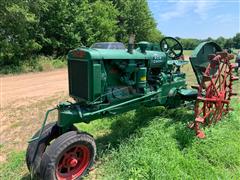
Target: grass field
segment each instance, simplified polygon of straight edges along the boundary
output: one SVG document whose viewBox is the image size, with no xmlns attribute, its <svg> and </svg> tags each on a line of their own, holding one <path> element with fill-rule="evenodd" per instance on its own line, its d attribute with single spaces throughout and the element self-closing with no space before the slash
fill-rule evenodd
<svg viewBox="0 0 240 180">
<path fill-rule="evenodd" d="M 237 96 L 231 103 L 235 110 L 228 115 L 219 123 L 215 126 L 205 130 L 207 138 L 202 140 L 195 138 L 194 132 L 187 128 L 187 124 L 194 119 L 193 111 L 185 108 L 180 108 L 171 110 L 167 110 L 162 107 L 149 108 L 139 107 L 137 110 L 128 112 L 121 115 L 94 121 L 89 124 L 76 124 L 79 128 L 92 134 L 96 140 L 98 151 L 97 160 L 95 164 L 95 169 L 84 179 L 132 179 L 130 180 L 140 179 L 240 179 L 240 115 L 240 100 Z M 11 146 L 0 145 L 0 149 L 1 153 L 7 154 L 7 159 L 0 163 L 0 180 L 31 179 L 25 164 L 25 150 L 26 142 L 15 142 Z M 9 117 L 16 118 L 20 121 L 24 116 L 25 120 L 33 117 L 26 115 L 26 110 L 31 111 L 41 115 L 34 125 L 34 127 L 40 127 L 41 121 L 44 114 L 47 109 L 63 99 L 68 97 L 60 94 L 61 98 L 55 97 L 16 108 L 9 106 L 6 115 L 9 111 Z M 189 65 L 186 65 L 183 70 L 188 74 L 187 79 L 190 84 L 195 84 L 195 78 Z M 12 126 L 13 129 L 21 127 L 27 134 L 23 134 L 29 138 L 34 133 L 28 129 L 26 124 L 23 122 Z M 240 82 L 235 82 L 235 91 L 238 91 L 240 87 Z M 56 113 L 51 117 L 56 120 Z"/>
<path fill-rule="evenodd" d="M 207 138 L 203 140 L 196 139 L 193 132 L 187 128 L 187 123 L 193 119 L 192 111 L 182 108 L 168 111 L 160 107 L 147 109 L 145 108 L 140 108 L 122 115 L 95 121 L 88 125 L 80 124 L 78 126 L 94 135 L 96 139 L 98 150 L 98 157 L 95 168 L 86 179 L 174 179 L 178 178 L 183 179 L 240 179 L 240 146 L 239 142 L 240 136 L 240 120 L 239 116 L 240 106 L 239 101 L 233 100 L 235 111 L 230 114 L 220 123 L 213 128 L 206 129 Z M 14 151 L 8 155 L 8 162 L 1 164 L 0 167 L 1 174 L 0 179 L 29 179 L 29 175 L 25 166 L 25 151 L 18 152 Z M 142 114 L 143 110 L 146 113 Z"/>
<path fill-rule="evenodd" d="M 192 52 L 192 50 L 184 50 L 183 53 L 185 56 L 191 56 Z"/>
</svg>

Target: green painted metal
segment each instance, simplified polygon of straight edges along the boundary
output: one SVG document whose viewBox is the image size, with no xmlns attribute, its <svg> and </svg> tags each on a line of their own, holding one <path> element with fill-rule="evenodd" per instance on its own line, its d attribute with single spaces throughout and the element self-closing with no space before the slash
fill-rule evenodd
<svg viewBox="0 0 240 180">
<path fill-rule="evenodd" d="M 158 43 L 151 43 L 144 41 L 140 42 L 136 44 L 137 49 L 136 47 L 137 50 L 141 50 L 140 47 L 142 44 L 145 45 L 143 44 L 147 45 L 146 50 L 149 51 L 161 51 L 160 48 L 160 44 Z"/>
<path fill-rule="evenodd" d="M 59 108 L 56 107 L 51 109 L 50 109 L 46 112 L 44 120 L 41 127 L 40 132 L 38 136 L 39 137 L 34 137 L 27 142 L 30 143 L 34 141 L 39 140 L 42 135 L 43 131 L 47 121 L 49 113 Z"/>
<path fill-rule="evenodd" d="M 136 84 L 139 68 L 137 64 L 141 63 L 145 66 L 156 67 L 167 68 L 166 64 L 168 59 L 165 53 L 157 51 L 147 51 L 143 53 L 139 50 L 133 50 L 132 54 L 128 53 L 127 50 L 114 50 L 83 48 L 77 48 L 77 49 L 70 51 L 68 55 L 69 69 L 72 63 L 76 64 L 72 66 L 76 67 L 77 62 L 82 64 L 78 67 L 85 65 L 84 69 L 79 68 L 80 73 L 78 77 L 70 78 L 70 77 L 75 75 L 79 72 L 69 72 L 69 85 L 70 94 L 73 98 L 78 99 L 82 98 L 89 102 L 94 101 L 99 93 L 100 88 L 102 92 L 102 95 L 107 82 L 109 87 L 122 86 L 131 86 Z M 73 92 L 73 89 L 77 90 L 78 89 L 87 91 L 81 97 L 75 92 Z M 125 74 L 119 79 L 119 73 L 114 70 L 119 69 Z M 79 81 L 78 85 L 73 83 L 79 77 Z M 82 82 L 83 76 L 88 76 L 85 78 L 85 82 Z M 82 74 L 80 74 L 84 71 L 88 71 Z M 100 72 L 100 66 L 101 68 L 101 75 Z M 85 84 L 82 86 L 79 84 Z M 128 64 L 126 67 L 126 63 Z"/>
<path fill-rule="evenodd" d="M 102 80 L 101 76 L 102 76 L 101 68 L 101 64 L 93 64 L 93 85 L 92 89 L 93 93 L 93 97 L 96 98 L 101 95 L 102 89 Z"/>
<path fill-rule="evenodd" d="M 147 68 L 145 67 L 140 67 L 138 73 L 137 72 L 136 84 L 138 88 L 142 88 L 145 89 L 147 85 Z"/>
<path fill-rule="evenodd" d="M 156 91 L 147 93 L 146 95 L 140 96 L 140 95 L 133 97 L 128 100 L 123 100 L 109 106 L 99 105 L 95 105 L 94 108 L 87 108 L 82 105 L 78 103 L 72 104 L 67 103 L 63 104 L 59 109 L 59 114 L 58 125 L 61 127 L 68 127 L 75 123 L 83 122 L 88 123 L 93 120 L 105 117 L 114 115 L 134 109 L 138 106 L 141 105 L 150 107 L 164 105 L 170 107 L 175 107 L 179 106 L 182 101 L 178 91 L 186 88 L 186 83 L 184 78 L 179 77 L 175 77 L 172 82 L 167 82 L 160 88 Z M 174 92 L 172 95 L 171 92 L 174 88 Z M 188 93 L 193 93 L 190 89 Z M 169 81 L 169 77 L 167 77 L 167 81 Z"/>
<path fill-rule="evenodd" d="M 70 95 L 76 100 L 75 104 L 65 103 L 58 106 L 59 115 L 58 118 L 58 125 L 64 129 L 75 123 L 83 122 L 88 123 L 93 120 L 104 117 L 114 115 L 134 109 L 141 105 L 150 107 L 155 106 L 178 107 L 186 101 L 192 101 L 196 99 L 197 91 L 187 88 L 185 73 L 181 72 L 180 68 L 189 62 L 182 60 L 170 59 L 166 53 L 162 52 L 158 49 L 159 45 L 142 41 L 137 44 L 138 48 L 131 51 L 125 50 L 103 49 L 77 48 L 69 52 L 68 56 L 69 84 Z M 208 62 L 198 62 L 202 55 L 198 54 L 203 50 L 203 46 L 209 54 L 212 44 L 205 43 L 200 45 L 194 52 L 192 56 L 192 65 L 196 70 L 198 65 L 202 65 Z"/>
<path fill-rule="evenodd" d="M 222 49 L 219 45 L 214 42 L 210 42 L 212 41 L 208 42 L 204 42 L 199 44 L 192 53 L 191 58 L 190 56 L 190 61 L 195 74 L 199 85 L 202 79 L 203 73 L 208 65 L 209 64 L 208 55 L 213 54 L 214 54 L 217 52 L 223 51 L 222 50 Z"/>
<path fill-rule="evenodd" d="M 103 60 L 101 59 L 109 60 L 118 59 L 116 60 L 123 59 L 135 59 L 133 60 L 142 59 L 151 59 L 155 56 L 161 56 L 166 58 L 166 57 L 165 53 L 158 51 L 146 51 L 146 53 L 141 53 L 141 51 L 139 50 L 133 50 L 133 53 L 131 54 L 127 52 L 127 50 L 106 49 L 100 49 L 82 48 L 78 48 L 69 52 L 67 56 L 68 59 L 77 60 L 89 60 L 87 61 L 96 60 Z M 79 54 L 82 54 L 80 53 L 85 54 L 80 57 Z"/>
</svg>

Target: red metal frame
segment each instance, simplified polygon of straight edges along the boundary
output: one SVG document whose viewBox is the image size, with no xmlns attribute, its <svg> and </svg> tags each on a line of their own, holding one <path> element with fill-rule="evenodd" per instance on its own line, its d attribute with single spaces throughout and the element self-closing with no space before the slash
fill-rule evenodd
<svg viewBox="0 0 240 180">
<path fill-rule="evenodd" d="M 232 56 L 226 52 L 223 52 L 208 56 L 210 62 L 203 74 L 202 82 L 200 84 L 198 88 L 198 96 L 196 101 L 195 110 L 195 121 L 193 125 L 196 132 L 197 137 L 204 138 L 205 136 L 204 132 L 202 131 L 202 127 L 206 127 L 206 126 L 210 127 L 211 125 L 216 123 L 221 120 L 223 114 L 228 113 L 230 109 L 229 105 L 232 96 L 237 94 L 232 92 L 232 87 L 233 81 L 238 80 L 238 78 L 232 75 L 232 70 L 234 69 L 234 65 L 230 63 Z"/>
</svg>

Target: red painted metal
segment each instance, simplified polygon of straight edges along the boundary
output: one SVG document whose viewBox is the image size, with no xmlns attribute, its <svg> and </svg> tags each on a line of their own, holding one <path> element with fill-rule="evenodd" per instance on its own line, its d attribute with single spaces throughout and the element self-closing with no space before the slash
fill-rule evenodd
<svg viewBox="0 0 240 180">
<path fill-rule="evenodd" d="M 72 180 L 77 178 L 81 176 L 88 166 L 90 162 L 90 152 L 89 148 L 83 145 L 77 145 L 73 147 L 65 152 L 61 157 L 56 167 L 56 175 L 58 180 Z"/>
<path fill-rule="evenodd" d="M 233 64 L 230 63 L 232 56 L 225 52 L 221 52 L 214 55 L 209 56 L 209 64 L 205 71 L 201 82 L 198 88 L 198 95 L 195 106 L 195 120 L 192 126 L 195 130 L 197 137 L 202 138 L 206 138 L 202 128 L 211 126 L 211 125 L 216 123 L 221 120 L 223 114 L 227 113 L 231 110 L 229 106 L 230 100 L 233 95 L 236 95 L 232 91 L 232 87 L 233 81 L 238 80 L 232 75 L 232 71 L 234 68 Z"/>
<path fill-rule="evenodd" d="M 73 56 L 78 58 L 82 58 L 86 55 L 84 51 L 76 50 L 72 52 Z"/>
</svg>

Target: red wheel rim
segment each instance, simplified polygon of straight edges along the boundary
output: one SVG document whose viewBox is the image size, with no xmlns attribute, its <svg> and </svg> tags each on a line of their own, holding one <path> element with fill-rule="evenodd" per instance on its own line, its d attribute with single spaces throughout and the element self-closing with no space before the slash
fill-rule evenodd
<svg viewBox="0 0 240 180">
<path fill-rule="evenodd" d="M 90 151 L 88 147 L 84 145 L 76 145 L 65 152 L 61 157 L 56 167 L 56 175 L 58 180 L 71 180 L 81 176 L 88 166 L 90 162 Z"/>
<path fill-rule="evenodd" d="M 196 133 L 199 138 L 204 138 L 205 134 L 200 130 L 201 126 L 210 126 L 214 123 L 217 123 L 221 118 L 224 113 L 226 114 L 229 110 L 229 105 L 232 94 L 233 96 L 232 89 L 232 83 L 233 79 L 232 72 L 233 69 L 231 65 L 229 55 L 221 53 L 223 54 L 213 56 L 210 62 L 203 75 L 202 81 L 198 89 L 198 95 L 195 107 L 195 117 L 196 117 L 194 125 Z"/>
</svg>

